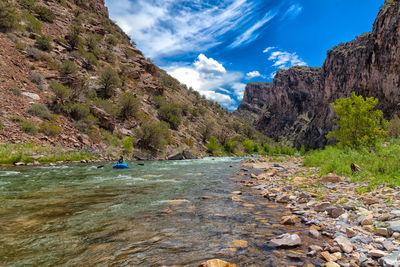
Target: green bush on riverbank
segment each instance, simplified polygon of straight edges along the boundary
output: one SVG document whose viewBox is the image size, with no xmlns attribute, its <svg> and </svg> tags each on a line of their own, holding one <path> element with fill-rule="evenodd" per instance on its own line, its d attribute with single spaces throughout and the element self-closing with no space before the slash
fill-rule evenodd
<svg viewBox="0 0 400 267">
<path fill-rule="evenodd" d="M 329 146 L 322 150 L 310 151 L 306 156 L 304 160 L 304 164 L 309 167 L 320 167 L 321 171 L 320 174 L 325 175 L 329 173 L 334 173 L 349 177 L 354 181 L 368 181 L 371 185 L 384 184 L 392 187 L 400 185 L 400 139 L 394 139 L 389 142 L 383 143 L 378 143 L 372 150 L 364 147 L 358 149 L 334 147 Z M 350 167 L 351 163 L 359 165 L 362 169 L 361 171 L 353 173 Z"/>
<path fill-rule="evenodd" d="M 96 157 L 90 153 L 86 151 L 80 151 L 66 150 L 60 147 L 48 147 L 38 146 L 33 143 L 28 143 L 24 144 L 0 144 L 0 164 L 13 164 L 17 162 L 32 163 L 36 160 L 41 163 L 47 163 L 61 161 L 77 161 L 90 159 L 94 159 Z"/>
</svg>

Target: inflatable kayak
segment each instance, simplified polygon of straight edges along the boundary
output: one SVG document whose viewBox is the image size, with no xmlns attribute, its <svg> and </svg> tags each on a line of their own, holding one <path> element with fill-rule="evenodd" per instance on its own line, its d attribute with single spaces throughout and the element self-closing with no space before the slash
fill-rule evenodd
<svg viewBox="0 0 400 267">
<path fill-rule="evenodd" d="M 116 169 L 121 169 L 130 168 L 128 167 L 130 166 L 125 163 L 118 163 L 114 165 L 113 168 Z"/>
</svg>

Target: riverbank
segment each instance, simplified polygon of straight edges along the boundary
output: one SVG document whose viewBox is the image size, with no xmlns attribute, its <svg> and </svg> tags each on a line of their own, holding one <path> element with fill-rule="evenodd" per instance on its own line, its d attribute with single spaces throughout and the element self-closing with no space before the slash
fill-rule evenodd
<svg viewBox="0 0 400 267">
<path fill-rule="evenodd" d="M 330 174 L 320 177 L 318 168 L 308 168 L 303 165 L 302 158 L 287 157 L 278 159 L 267 158 L 251 159 L 242 163 L 243 168 L 241 174 L 245 179 L 241 181 L 244 185 L 253 188 L 255 193 L 259 194 L 268 199 L 286 206 L 290 214 L 282 217 L 280 224 L 285 225 L 295 225 L 304 224 L 309 226 L 308 234 L 318 243 L 323 239 L 323 246 L 313 245 L 308 245 L 308 257 L 313 258 L 317 257 L 326 261 L 326 266 L 400 266 L 400 210 L 400 194 L 397 189 L 381 186 L 371 189 L 366 182 L 353 183 L 346 177 Z M 269 242 L 270 247 L 286 248 L 303 246 L 300 237 L 294 234 L 273 237 Z"/>
</svg>

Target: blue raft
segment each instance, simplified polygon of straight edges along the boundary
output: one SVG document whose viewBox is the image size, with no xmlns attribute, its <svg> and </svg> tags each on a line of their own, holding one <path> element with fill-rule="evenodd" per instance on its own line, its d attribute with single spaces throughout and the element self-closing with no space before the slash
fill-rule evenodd
<svg viewBox="0 0 400 267">
<path fill-rule="evenodd" d="M 123 163 L 118 163 L 113 166 L 114 169 L 124 169 L 129 168 L 129 164 L 128 166 L 125 162 Z"/>
</svg>

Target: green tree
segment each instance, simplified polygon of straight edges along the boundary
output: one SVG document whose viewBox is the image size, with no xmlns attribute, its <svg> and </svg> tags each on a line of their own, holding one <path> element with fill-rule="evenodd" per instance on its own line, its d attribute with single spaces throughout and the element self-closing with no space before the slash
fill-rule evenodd
<svg viewBox="0 0 400 267">
<path fill-rule="evenodd" d="M 262 150 L 265 154 L 270 155 L 272 154 L 272 150 L 269 144 L 270 143 L 266 143 L 263 145 L 263 149 Z"/>
<path fill-rule="evenodd" d="M 396 113 L 393 118 L 390 121 L 388 127 L 388 135 L 393 138 L 399 138 L 400 134 L 400 119 Z"/>
<path fill-rule="evenodd" d="M 206 144 L 207 152 L 212 153 L 212 154 L 219 149 L 220 146 L 216 138 L 215 137 L 211 137 L 208 143 Z"/>
<path fill-rule="evenodd" d="M 243 146 L 246 153 L 251 154 L 255 152 L 257 152 L 259 151 L 259 147 L 258 144 L 249 139 L 246 139 L 243 143 L 242 141 L 242 146 Z"/>
<path fill-rule="evenodd" d="M 168 122 L 171 126 L 171 128 L 177 130 L 180 124 L 181 124 L 182 110 L 181 106 L 177 104 L 166 104 L 158 109 L 159 116 L 161 120 Z"/>
<path fill-rule="evenodd" d="M 138 113 L 140 105 L 140 102 L 138 98 L 137 98 L 133 95 L 129 93 L 124 93 L 121 97 L 119 101 L 120 114 L 119 114 L 121 118 L 125 120 L 129 120 L 136 117 Z"/>
<path fill-rule="evenodd" d="M 379 100 L 372 97 L 365 98 L 362 96 L 357 96 L 353 91 L 351 97 L 338 99 L 332 105 L 335 111 L 337 118 L 333 120 L 339 127 L 328 133 L 327 138 L 334 138 L 340 142 L 344 146 L 349 146 L 355 148 L 359 147 L 362 145 L 373 145 L 379 137 L 383 136 L 386 132 L 381 128 L 384 121 L 382 111 L 375 108 Z"/>
</svg>

